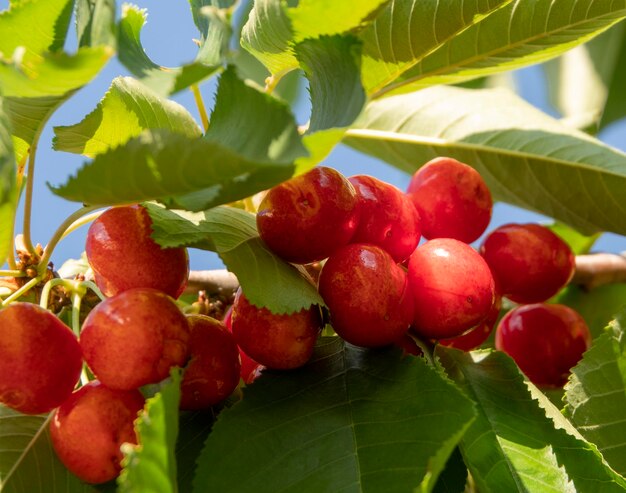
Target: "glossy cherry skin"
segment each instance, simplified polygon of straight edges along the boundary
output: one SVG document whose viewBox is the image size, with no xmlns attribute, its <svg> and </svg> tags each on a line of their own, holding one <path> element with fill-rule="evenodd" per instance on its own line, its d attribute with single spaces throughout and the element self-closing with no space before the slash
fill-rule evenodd
<svg viewBox="0 0 626 493">
<path fill-rule="evenodd" d="M 123 456 L 120 447 L 125 442 L 136 444 L 137 439 L 134 427 L 134 421 L 144 406 L 144 398 L 138 390 L 123 391 L 110 389 L 96 381 L 92 381 L 75 392 L 56 410 L 50 423 L 50 435 L 53 446 L 59 458 L 72 473 L 85 482 L 97 484 L 109 481 L 117 477 L 121 469 L 120 462 Z"/>
<path fill-rule="evenodd" d="M 350 244 L 337 252 L 328 259 L 321 271 L 318 288 L 321 295 L 330 311 L 331 323 L 338 335 L 351 344 L 364 347 L 379 347 L 395 343 L 407 332 L 413 317 L 413 304 L 406 273 L 385 250 L 374 245 L 360 244 Z"/>
<path fill-rule="evenodd" d="M 93 222 L 88 231 L 86 243 L 86 254 L 90 265 L 94 271 L 96 284 L 106 296 L 113 296 L 128 289 L 139 288 L 151 288 L 160 290 L 177 299 L 186 287 L 189 271 L 189 263 L 186 248 L 162 248 L 151 238 L 152 230 L 152 221 L 146 209 L 138 204 L 133 206 L 115 207 L 106 211 Z"/>
<path fill-rule="evenodd" d="M 452 338 L 439 340 L 440 344 L 465 351 L 470 351 L 479 347 L 488 339 L 497 322 L 502 305 L 501 301 L 502 297 L 497 295 L 492 308 L 486 318 L 480 322 L 474 327 L 462 335 Z"/>
<path fill-rule="evenodd" d="M 50 312 L 34 304 L 21 302 L 15 302 L 0 310 L 0 403 L 25 414 L 37 414 L 49 412 L 70 396 L 80 376 L 83 361 L 80 347 L 76 337 L 68 327 Z"/>
<path fill-rule="evenodd" d="M 188 319 L 191 333 L 190 338 L 190 360 L 186 368 L 181 385 L 181 396 L 180 409 L 187 410 L 196 410 L 209 408 L 227 398 L 235 389 L 239 382 L 241 365 L 239 357 L 239 350 L 232 335 L 221 321 L 203 315 L 188 315 Z"/>
<path fill-rule="evenodd" d="M 417 246 L 420 238 L 420 224 L 419 215 L 408 197 L 397 188 L 376 178 L 365 175 L 359 175 L 348 178 L 354 186 L 359 197 L 361 215 L 358 227 L 351 241 L 353 243 L 367 243 L 376 245 L 387 251 L 393 258 L 395 262 L 400 263 L 407 259 Z"/>
<path fill-rule="evenodd" d="M 137 288 L 123 292 L 98 304 L 90 313 L 85 321 L 81 332 L 80 341 L 84 357 L 96 377 L 105 385 L 113 389 L 130 390 L 151 383 L 157 383 L 168 376 L 172 366 L 185 366 L 189 353 L 190 328 L 187 319 L 181 312 L 173 299 L 162 292 L 150 289 Z"/>
<path fill-rule="evenodd" d="M 290 314 L 274 314 L 267 309 L 258 307 L 250 303 L 239 289 L 234 301 L 232 319 L 232 331 L 238 344 L 244 352 L 256 361 L 268 368 L 281 370 L 294 369 L 302 366 L 309 360 L 312 355 L 316 340 L 322 325 L 320 313 L 316 306 L 309 309 Z"/>
<path fill-rule="evenodd" d="M 359 216 L 357 193 L 351 183 L 336 170 L 321 166 L 278 185 L 270 190 L 260 204 L 257 216 L 257 225 L 260 236 L 270 249 L 282 258 L 290 262 L 302 264 L 322 260 L 350 241 L 357 228 Z"/>
<path fill-rule="evenodd" d="M 452 158 L 440 157 L 428 162 L 413 175 L 407 191 L 420 215 L 423 236 L 428 239 L 441 238 L 452 238 L 468 243 L 477 240 L 485 230 L 490 222 L 493 204 L 489 189 L 480 175 L 475 169 Z"/>
<path fill-rule="evenodd" d="M 240 376 L 246 384 L 252 383 L 260 374 L 260 373 L 265 367 L 254 360 L 238 347 L 239 354 L 241 362 Z M 233 306 L 231 305 L 224 316 L 223 322 L 227 329 L 232 333 L 232 318 Z"/>
<path fill-rule="evenodd" d="M 418 247 L 410 258 L 408 276 L 415 303 L 414 331 L 425 338 L 441 339 L 459 336 L 483 320 L 490 313 L 495 297 L 494 280 L 487 264 L 478 253 L 465 243 L 457 240 L 440 238 L 428 242 Z"/>
<path fill-rule="evenodd" d="M 569 246 L 559 237 L 547 228 L 537 224 L 508 224 L 500 227 L 490 233 L 481 245 L 480 252 L 489 265 L 503 295 L 518 303 L 534 303 L 548 300 L 567 284 L 573 275 L 575 267 L 575 257 Z"/>
<path fill-rule="evenodd" d="M 525 375 L 536 385 L 542 387 L 562 387 L 567 381 L 570 371 L 578 362 L 591 343 L 591 336 L 587 325 L 582 317 L 574 310 L 564 305 L 539 303 L 521 306 L 510 311 L 502 318 L 496 330 L 495 347 L 511 356 Z"/>
</svg>

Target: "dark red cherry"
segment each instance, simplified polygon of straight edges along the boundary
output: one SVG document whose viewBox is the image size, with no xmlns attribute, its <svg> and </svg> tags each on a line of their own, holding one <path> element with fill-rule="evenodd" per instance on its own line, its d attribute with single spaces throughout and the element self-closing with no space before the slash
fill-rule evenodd
<svg viewBox="0 0 626 493">
<path fill-rule="evenodd" d="M 569 246 L 559 237 L 547 228 L 537 224 L 507 224 L 491 232 L 484 241 L 480 249 L 480 253 L 489 265 L 503 295 L 518 303 L 534 303 L 548 300 L 567 284 L 573 275 L 575 267 L 575 257 Z"/>
<path fill-rule="evenodd" d="M 241 364 L 239 358 L 239 351 L 233 336 L 227 329 L 224 324 L 213 318 L 202 315 L 187 315 L 190 327 L 190 360 L 186 368 L 181 385 L 181 397 L 180 408 L 184 410 L 195 410 L 208 408 L 227 398 L 235 389 L 239 382 Z"/>
<path fill-rule="evenodd" d="M 290 314 L 276 314 L 265 308 L 258 307 L 250 303 L 239 289 L 234 302 L 232 318 L 232 331 L 238 344 L 244 352 L 260 364 L 272 369 L 293 369 L 304 365 L 311 357 L 321 326 L 321 318 L 317 306 Z"/>
<path fill-rule="evenodd" d="M 413 304 L 406 273 L 385 250 L 374 245 L 351 244 L 338 251 L 329 258 L 322 269 L 319 280 L 319 291 L 330 311 L 331 323 L 337 334 L 350 343 L 365 347 L 376 347 L 392 344 L 402 338 L 409 328 L 413 315 Z"/>
<path fill-rule="evenodd" d="M 531 304 L 514 308 L 502 318 L 496 331 L 495 345 L 497 349 L 505 352 L 514 359 L 520 369 L 532 382 L 541 387 L 561 387 L 566 383 L 571 370 L 578 362 L 591 343 L 591 336 L 587 325 L 582 317 L 574 310 L 564 305 L 552 304 Z"/>
<path fill-rule="evenodd" d="M 417 246 L 420 238 L 420 224 L 419 215 L 408 197 L 397 188 L 374 177 L 363 175 L 359 175 L 348 178 L 354 186 L 359 197 L 361 215 L 358 227 L 351 243 L 368 243 L 376 245 L 387 251 L 393 258 L 395 262 L 400 263 L 407 259 Z"/>
</svg>

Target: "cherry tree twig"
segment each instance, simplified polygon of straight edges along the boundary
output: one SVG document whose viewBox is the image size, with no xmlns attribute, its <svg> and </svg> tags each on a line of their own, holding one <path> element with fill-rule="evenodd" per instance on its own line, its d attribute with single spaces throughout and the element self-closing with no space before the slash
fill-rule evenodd
<svg viewBox="0 0 626 493">
<path fill-rule="evenodd" d="M 570 283 L 581 286 L 587 289 L 592 289 L 605 284 L 620 283 L 626 283 L 626 255 L 600 253 L 598 254 L 580 255 L 576 257 L 576 270 L 573 278 Z M 210 294 L 233 294 L 239 286 L 236 276 L 225 269 L 191 271 L 185 293 L 193 293 L 203 290 Z"/>
</svg>

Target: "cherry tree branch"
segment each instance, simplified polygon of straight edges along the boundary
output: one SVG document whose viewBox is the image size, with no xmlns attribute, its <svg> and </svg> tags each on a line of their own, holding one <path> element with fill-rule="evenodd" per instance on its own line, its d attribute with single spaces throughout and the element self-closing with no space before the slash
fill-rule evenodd
<svg viewBox="0 0 626 493">
<path fill-rule="evenodd" d="M 597 254 L 581 255 L 576 257 L 576 270 L 573 278 L 570 283 L 590 289 L 606 284 L 626 282 L 626 255 L 601 253 Z M 229 295 L 235 292 L 239 285 L 236 276 L 225 269 L 217 270 L 191 271 L 189 277 L 189 281 L 185 293 L 195 293 L 203 289 L 208 294 L 222 294 Z"/>
</svg>

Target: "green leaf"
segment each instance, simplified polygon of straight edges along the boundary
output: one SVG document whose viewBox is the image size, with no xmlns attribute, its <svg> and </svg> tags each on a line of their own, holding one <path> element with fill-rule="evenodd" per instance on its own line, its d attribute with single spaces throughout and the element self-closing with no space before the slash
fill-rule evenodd
<svg viewBox="0 0 626 493">
<path fill-rule="evenodd" d="M 282 74 L 298 67 L 298 62 L 293 52 L 293 45 L 306 39 L 329 35 L 341 34 L 362 28 L 388 0 L 362 0 L 355 2 L 348 0 L 300 0 L 296 6 L 290 6 L 296 2 L 286 2 L 282 0 L 257 0 L 243 29 L 241 41 L 242 46 L 262 62 L 272 74 Z"/>
<path fill-rule="evenodd" d="M 347 133 L 346 143 L 359 150 L 382 159 L 411 174 L 436 155 L 450 156 L 475 167 L 482 175 L 496 199 L 540 212 L 572 226 L 586 234 L 602 231 L 626 234 L 625 207 L 622 194 L 626 186 L 626 155 L 581 132 L 576 131 L 545 115 L 516 96 L 504 90 L 472 90 L 449 87 L 438 87 L 369 103 L 362 118 Z"/>
<path fill-rule="evenodd" d="M 602 127 L 626 115 L 626 101 L 622 89 L 626 81 L 626 71 L 623 66 L 626 61 L 626 27 L 621 23 L 585 44 L 569 51 L 557 59 L 549 61 L 544 65 L 552 104 L 561 112 L 569 125 L 595 133 Z"/>
<path fill-rule="evenodd" d="M 626 477 L 626 420 L 623 412 L 626 407 L 626 338 L 623 331 L 626 326 L 626 309 L 610 325 L 602 336 L 594 340 L 592 347 L 585 353 L 582 359 L 573 370 L 566 388 L 565 399 L 566 405 L 564 413 L 587 440 L 595 444 L 613 469 Z"/>
<path fill-rule="evenodd" d="M 124 455 L 122 462 L 123 469 L 118 479 L 118 493 L 133 493 L 141 491 L 149 491 L 153 493 L 173 493 L 177 491 L 176 482 L 177 473 L 176 460 L 174 451 L 178 434 L 180 391 L 180 385 L 182 377 L 182 371 L 175 367 L 171 372 L 171 381 L 163 385 L 158 393 L 153 397 L 147 400 L 145 407 L 135 424 L 139 445 L 125 444 L 122 448 Z"/>
<path fill-rule="evenodd" d="M 492 13 L 446 41 L 391 83 L 373 92 L 372 97 L 408 92 L 439 84 L 451 84 L 478 77 L 512 70 L 551 59 L 603 32 L 626 17 L 626 0 L 611 1 L 601 0 L 590 0 L 583 2 L 576 0 L 515 0 Z"/>
<path fill-rule="evenodd" d="M 208 66 L 196 61 L 180 67 L 170 68 L 159 66 L 150 59 L 142 47 L 140 37 L 141 30 L 146 22 L 147 14 L 145 9 L 140 9 L 132 4 L 123 4 L 122 9 L 122 15 L 118 28 L 118 37 L 119 59 L 122 64 L 143 83 L 161 95 L 168 95 L 183 90 L 191 85 L 196 84 L 215 73 L 219 70 L 220 66 Z"/>
<path fill-rule="evenodd" d="M 8 255 L 12 254 L 12 237 L 17 194 L 16 167 L 11 136 L 11 131 L 9 119 L 6 113 L 3 99 L 0 97 L 0 265 L 3 264 Z"/>
<path fill-rule="evenodd" d="M 53 491 L 61 493 L 95 493 L 97 490 L 81 481 L 70 473 L 59 460 L 52 448 L 48 428 L 49 417 L 44 415 L 35 416 L 22 414 L 0 405 L 0 490 L 4 493 L 31 493 L 37 491 Z"/>
<path fill-rule="evenodd" d="M 464 493 L 468 477 L 468 472 L 461 453 L 457 446 L 449 457 L 445 467 L 438 479 L 433 491 L 435 493 Z"/>
<path fill-rule="evenodd" d="M 570 247 L 575 255 L 581 255 L 588 254 L 593 246 L 600 236 L 600 233 L 587 236 L 580 233 L 574 229 L 562 223 L 558 223 L 558 222 L 548 226 L 550 230 L 564 240 Z"/>
<path fill-rule="evenodd" d="M 114 79 L 108 91 L 95 109 L 79 123 L 71 126 L 58 126 L 54 128 L 55 135 L 53 146 L 55 150 L 77 153 L 91 157 L 123 144 L 146 129 L 164 129 L 190 137 L 199 137 L 202 133 L 196 122 L 186 109 L 177 103 L 163 98 L 131 77 L 119 77 Z"/>
<path fill-rule="evenodd" d="M 179 423 L 179 433 L 176 445 L 176 457 L 178 469 L 178 491 L 182 493 L 192 492 L 192 485 L 196 467 L 196 461 L 200 454 L 215 420 L 215 415 L 212 409 L 206 411 L 186 412 L 181 413 Z"/>
<path fill-rule="evenodd" d="M 430 492 L 451 451 L 473 418 L 472 404 L 449 381 L 419 358 L 402 358 L 398 348 L 368 350 L 348 345 L 338 337 L 321 338 L 312 361 L 302 369 L 290 372 L 265 371 L 255 383 L 245 389 L 242 401 L 220 414 L 198 463 L 194 489 L 197 493 L 210 490 L 237 493 L 346 491 L 409 492 L 419 487 Z"/>
<path fill-rule="evenodd" d="M 79 46 L 97 46 L 104 45 L 114 47 L 116 46 L 116 4 L 115 0 L 76 0 L 76 29 Z"/>
<path fill-rule="evenodd" d="M 113 53 L 110 47 L 81 47 L 76 54 L 69 55 L 65 53 L 45 53 L 41 55 L 32 55 L 27 52 L 10 61 L 0 59 L 0 81 L 5 97 L 15 97 L 36 98 L 65 95 L 69 92 L 79 88 L 92 80 L 104 66 Z"/>
<path fill-rule="evenodd" d="M 189 246 L 216 251 L 228 269 L 236 275 L 250 302 L 258 306 L 266 307 L 275 313 L 291 313 L 317 305 L 324 306 L 323 301 L 316 289 L 294 266 L 284 261 L 272 253 L 259 238 L 254 215 L 232 207 L 220 207 L 197 213 L 164 209 L 156 204 L 145 204 L 151 216 L 153 224 L 153 237 L 162 247 Z"/>
<path fill-rule="evenodd" d="M 201 34 L 199 50 L 196 61 L 201 62 L 207 65 L 220 65 L 229 49 L 229 43 L 232 35 L 231 16 L 235 1 L 233 0 L 189 0 L 194 21 Z"/>
<path fill-rule="evenodd" d="M 286 164 L 294 161 L 307 153 L 299 134 L 295 120 L 287 104 L 247 85 L 237 77 L 235 67 L 229 67 L 220 77 L 215 106 L 210 118 L 211 123 L 205 137 L 209 141 L 221 144 L 232 149 L 251 160 L 258 161 L 268 161 Z"/>
<path fill-rule="evenodd" d="M 10 2 L 8 10 L 0 12 L 0 58 L 9 59 L 14 56 L 14 51 L 20 47 L 24 49 L 31 55 L 37 55 L 50 51 L 57 51 L 63 47 L 72 13 L 73 0 L 26 0 L 18 2 Z"/>
<path fill-rule="evenodd" d="M 607 284 L 588 290 L 578 286 L 570 285 L 555 298 L 553 302 L 564 304 L 573 308 L 580 313 L 587 323 L 594 338 L 603 334 L 605 328 L 615 317 L 626 304 L 626 283 L 617 283 L 615 284 Z"/>
<path fill-rule="evenodd" d="M 247 197 L 287 179 L 293 175 L 294 165 L 253 162 L 218 144 L 201 138 L 191 139 L 185 136 L 161 130 L 147 131 L 123 145 L 99 155 L 91 162 L 86 164 L 62 185 L 51 188 L 54 193 L 69 200 L 94 205 L 107 205 L 124 204 L 156 199 L 167 201 L 170 206 L 201 210 Z"/>
<path fill-rule="evenodd" d="M 67 98 L 66 96 L 56 96 L 54 97 L 28 98 L 5 98 L 4 103 L 4 109 L 10 120 L 12 129 L 15 158 L 18 163 L 24 163 L 29 151 L 31 145 L 34 141 L 37 135 L 54 112 Z"/>
<path fill-rule="evenodd" d="M 498 492 L 522 492 L 533 491 L 563 493 L 575 491 L 593 493 L 623 492 L 626 488 L 626 481 L 606 465 L 595 446 L 585 441 L 544 395 L 534 389 L 532 396 L 516 364 L 504 353 L 487 351 L 465 352 L 438 346 L 438 356 L 456 382 L 477 405 L 478 416 L 462 438 L 460 448 L 477 488 L 481 493 Z"/>
<path fill-rule="evenodd" d="M 486 0 L 478 2 L 460 2 L 456 0 L 392 0 L 374 21 L 360 35 L 364 42 L 363 55 L 363 81 L 368 93 L 376 93 L 419 65 L 426 56 L 445 45 L 449 45 L 455 36 L 483 20 L 485 16 L 511 2 L 511 0 Z"/>
<path fill-rule="evenodd" d="M 366 102 L 366 98 L 360 76 L 361 42 L 352 36 L 337 36 L 325 36 L 315 39 L 306 40 L 295 46 L 295 53 L 309 81 L 312 109 L 309 126 L 304 142 L 311 155 L 297 160 L 297 172 L 304 172 L 323 160 L 342 139 L 346 129 L 353 123 L 360 114 Z"/>
</svg>

